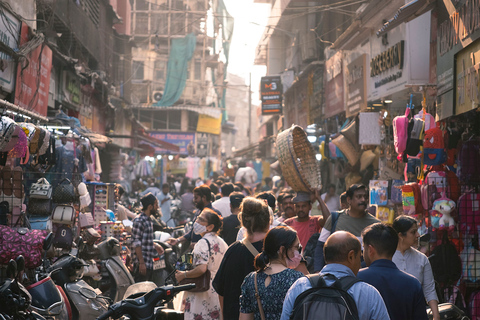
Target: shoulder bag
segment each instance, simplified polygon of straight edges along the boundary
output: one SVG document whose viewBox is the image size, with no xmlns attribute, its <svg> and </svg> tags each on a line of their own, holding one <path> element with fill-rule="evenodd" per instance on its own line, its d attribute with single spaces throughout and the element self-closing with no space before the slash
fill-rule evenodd
<svg viewBox="0 0 480 320">
<path fill-rule="evenodd" d="M 58 204 L 61 203 L 71 203 L 75 201 L 75 190 L 74 186 L 70 180 L 66 178 L 65 178 L 58 184 L 53 193 L 53 201 Z"/>
<path fill-rule="evenodd" d="M 207 268 L 206 272 L 198 277 L 194 278 L 186 278 L 179 283 L 179 285 L 182 285 L 194 283 L 196 287 L 193 289 L 189 290 L 189 292 L 204 292 L 209 290 L 210 289 L 210 285 L 211 275 L 210 271 L 208 268 L 208 262 L 207 264 Z M 210 248 L 210 244 L 208 240 L 204 238 L 202 239 L 206 241 L 208 245 L 209 258 L 211 254 Z"/>
<path fill-rule="evenodd" d="M 247 247 L 247 248 L 252 254 L 255 258 L 259 253 L 258 250 L 251 244 L 249 240 L 246 237 L 240 242 Z"/>
<path fill-rule="evenodd" d="M 30 198 L 45 199 L 51 199 L 52 195 L 52 191 L 53 189 L 51 184 L 44 178 L 40 178 L 36 183 L 33 183 L 30 189 Z"/>
<path fill-rule="evenodd" d="M 255 286 L 255 296 L 258 304 L 260 316 L 262 320 L 265 320 L 265 316 L 262 304 L 261 305 L 261 300 L 258 292 L 257 277 L 258 272 L 255 272 L 255 278 L 254 276 Z"/>
<path fill-rule="evenodd" d="M 55 223 L 71 225 L 73 225 L 75 221 L 76 216 L 76 212 L 73 206 L 69 205 L 57 205 L 53 211 L 52 217 L 52 221 Z"/>
</svg>

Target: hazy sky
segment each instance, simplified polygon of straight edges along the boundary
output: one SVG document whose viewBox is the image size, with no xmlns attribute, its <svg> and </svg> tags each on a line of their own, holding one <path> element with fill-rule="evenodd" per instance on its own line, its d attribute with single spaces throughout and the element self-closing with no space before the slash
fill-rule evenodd
<svg viewBox="0 0 480 320">
<path fill-rule="evenodd" d="M 225 0 L 228 12 L 235 18 L 234 32 L 230 52 L 230 57 L 229 61 L 228 72 L 244 77 L 248 85 L 248 75 L 252 71 L 252 91 L 257 92 L 259 87 L 260 77 L 266 74 L 266 66 L 253 66 L 256 48 L 265 28 L 270 11 L 270 5 L 253 3 L 253 0 Z M 258 94 L 253 94 L 252 100 L 258 100 Z"/>
</svg>

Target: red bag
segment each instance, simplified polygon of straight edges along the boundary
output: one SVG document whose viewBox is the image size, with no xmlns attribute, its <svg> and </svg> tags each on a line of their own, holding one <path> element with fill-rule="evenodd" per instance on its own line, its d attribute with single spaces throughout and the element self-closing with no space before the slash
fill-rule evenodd
<svg viewBox="0 0 480 320">
<path fill-rule="evenodd" d="M 7 226 L 0 225 L 0 264 L 6 265 L 12 259 L 16 259 L 19 255 L 23 255 L 25 259 L 25 268 L 36 268 L 42 263 L 42 250 L 43 242 L 48 232 L 45 230 L 29 230 L 26 228 L 22 228 L 14 229 Z"/>
</svg>

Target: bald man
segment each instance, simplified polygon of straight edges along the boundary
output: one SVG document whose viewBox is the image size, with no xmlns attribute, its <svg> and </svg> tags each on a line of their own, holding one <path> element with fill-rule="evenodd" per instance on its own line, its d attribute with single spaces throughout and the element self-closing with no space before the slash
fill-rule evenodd
<svg viewBox="0 0 480 320">
<path fill-rule="evenodd" d="M 356 277 L 361 265 L 361 246 L 359 240 L 351 233 L 344 231 L 337 231 L 328 237 L 324 246 L 324 253 L 326 265 L 319 274 L 324 278 L 327 286 L 331 286 L 335 280 L 331 275 L 339 279 L 346 277 Z M 356 303 L 358 314 L 360 320 L 386 319 L 390 319 L 384 302 L 379 292 L 373 286 L 361 281 L 353 284 L 347 291 Z M 290 288 L 286 295 L 282 312 L 281 320 L 288 320 L 292 314 L 294 303 L 298 295 L 312 287 L 309 279 L 305 277 L 301 277 Z"/>
</svg>

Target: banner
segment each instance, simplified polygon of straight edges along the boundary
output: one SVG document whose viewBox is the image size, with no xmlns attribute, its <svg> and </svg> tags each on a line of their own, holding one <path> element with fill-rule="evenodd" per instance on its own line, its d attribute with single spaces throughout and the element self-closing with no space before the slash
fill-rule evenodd
<svg viewBox="0 0 480 320">
<path fill-rule="evenodd" d="M 197 126 L 197 132 L 202 132 L 209 133 L 217 135 L 219 135 L 221 131 L 222 115 L 218 118 L 211 117 L 203 114 L 199 114 L 199 116 Z"/>
<path fill-rule="evenodd" d="M 268 76 L 261 78 L 261 91 L 262 111 L 262 115 L 282 114 L 282 85 L 280 76 Z"/>
<path fill-rule="evenodd" d="M 18 43 L 20 34 L 21 22 L 6 10 L 1 10 L 0 15 L 0 38 L 3 43 L 18 52 Z M 15 82 L 15 62 L 12 57 L 3 52 L 0 52 L 0 85 L 3 91 L 9 92 L 9 93 L 13 91 Z"/>
<path fill-rule="evenodd" d="M 180 150 L 177 152 L 168 151 L 161 148 L 155 147 L 155 153 L 163 153 L 189 155 L 188 148 L 195 147 L 195 133 L 185 132 L 149 132 L 149 135 L 154 138 L 160 140 L 179 146 Z"/>
</svg>

